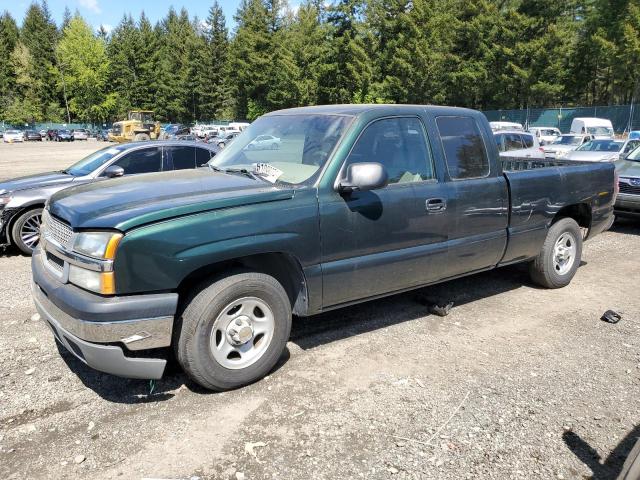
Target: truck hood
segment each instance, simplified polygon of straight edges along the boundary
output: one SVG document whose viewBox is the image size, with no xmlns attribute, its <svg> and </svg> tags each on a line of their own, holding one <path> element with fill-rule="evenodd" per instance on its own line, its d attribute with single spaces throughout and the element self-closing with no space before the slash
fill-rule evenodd
<svg viewBox="0 0 640 480">
<path fill-rule="evenodd" d="M 162 220 L 222 208 L 289 199 L 293 197 L 293 190 L 280 188 L 264 181 L 237 174 L 227 174 L 213 171 L 207 167 L 193 170 L 186 170 L 138 175 L 78 186 L 63 190 L 52 196 L 49 206 L 50 213 L 68 222 L 74 228 L 110 228 L 126 231 L 135 227 Z"/>
<path fill-rule="evenodd" d="M 610 152 L 588 151 L 583 151 L 573 150 L 568 153 L 563 159 L 581 161 L 599 162 L 614 161 L 619 159 L 620 152 Z"/>
<path fill-rule="evenodd" d="M 68 183 L 72 182 L 75 177 L 71 175 L 58 172 L 48 172 L 46 173 L 38 174 L 16 178 L 2 182 L 0 182 L 0 195 L 7 192 L 14 192 L 36 188 L 41 188 L 53 185 Z"/>
</svg>

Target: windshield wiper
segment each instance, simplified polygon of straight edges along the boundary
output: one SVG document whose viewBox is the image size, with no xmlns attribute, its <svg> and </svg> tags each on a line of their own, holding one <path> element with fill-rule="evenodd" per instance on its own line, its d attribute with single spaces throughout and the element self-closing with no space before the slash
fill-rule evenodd
<svg viewBox="0 0 640 480">
<path fill-rule="evenodd" d="M 234 174 L 239 174 L 254 179 L 261 179 L 261 177 L 257 175 L 253 172 L 245 168 L 222 168 L 209 164 L 209 165 L 214 171 L 223 173 Z"/>
</svg>

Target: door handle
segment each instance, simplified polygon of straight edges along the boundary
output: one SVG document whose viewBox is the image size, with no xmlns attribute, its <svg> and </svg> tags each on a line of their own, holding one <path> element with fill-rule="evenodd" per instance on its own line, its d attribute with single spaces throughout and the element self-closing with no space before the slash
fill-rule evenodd
<svg viewBox="0 0 640 480">
<path fill-rule="evenodd" d="M 441 198 L 431 198 L 426 200 L 426 211 L 429 213 L 437 213 L 442 212 L 446 210 L 446 201 Z"/>
</svg>

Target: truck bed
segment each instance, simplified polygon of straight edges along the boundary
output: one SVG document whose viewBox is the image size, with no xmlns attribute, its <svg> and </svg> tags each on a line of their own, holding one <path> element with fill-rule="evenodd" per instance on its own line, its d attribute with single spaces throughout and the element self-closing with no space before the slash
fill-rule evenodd
<svg viewBox="0 0 640 480">
<path fill-rule="evenodd" d="M 561 166 L 572 166 L 592 163 L 590 162 L 580 162 L 564 160 L 544 159 L 546 160 L 524 158 L 520 157 L 512 157 L 500 156 L 503 171 L 518 171 Z"/>
<path fill-rule="evenodd" d="M 533 160 L 506 157 L 502 159 L 503 174 L 507 181 L 509 191 L 510 213 L 508 232 L 508 246 L 501 264 L 507 264 L 530 258 L 536 254 L 545 238 L 547 229 L 560 210 L 568 206 L 573 206 L 584 219 L 579 226 L 590 229 L 589 236 L 599 233 L 609 227 L 615 190 L 614 165 L 610 163 L 581 162 L 550 160 Z"/>
</svg>

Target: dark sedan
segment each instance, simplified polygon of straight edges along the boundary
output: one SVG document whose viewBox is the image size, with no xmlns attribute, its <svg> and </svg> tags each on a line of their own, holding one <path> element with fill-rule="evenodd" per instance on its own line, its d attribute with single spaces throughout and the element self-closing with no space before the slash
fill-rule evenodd
<svg viewBox="0 0 640 480">
<path fill-rule="evenodd" d="M 30 255 L 39 242 L 41 213 L 45 203 L 52 194 L 67 187 L 122 176 L 172 170 L 191 169 L 205 165 L 218 151 L 216 146 L 200 143 L 180 141 L 159 141 L 131 143 L 109 146 L 93 153 L 63 171 L 43 173 L 15 179 L 0 183 L 0 247 L 5 247 L 10 244 L 17 246 L 23 253 Z"/>
<path fill-rule="evenodd" d="M 39 132 L 32 130 L 28 130 L 24 132 L 24 137 L 25 141 L 42 141 L 42 137 Z"/>
<path fill-rule="evenodd" d="M 54 138 L 54 140 L 58 142 L 67 141 L 74 141 L 74 139 L 73 135 L 71 131 L 67 129 L 60 129 L 62 130 L 58 130 Z"/>
</svg>

